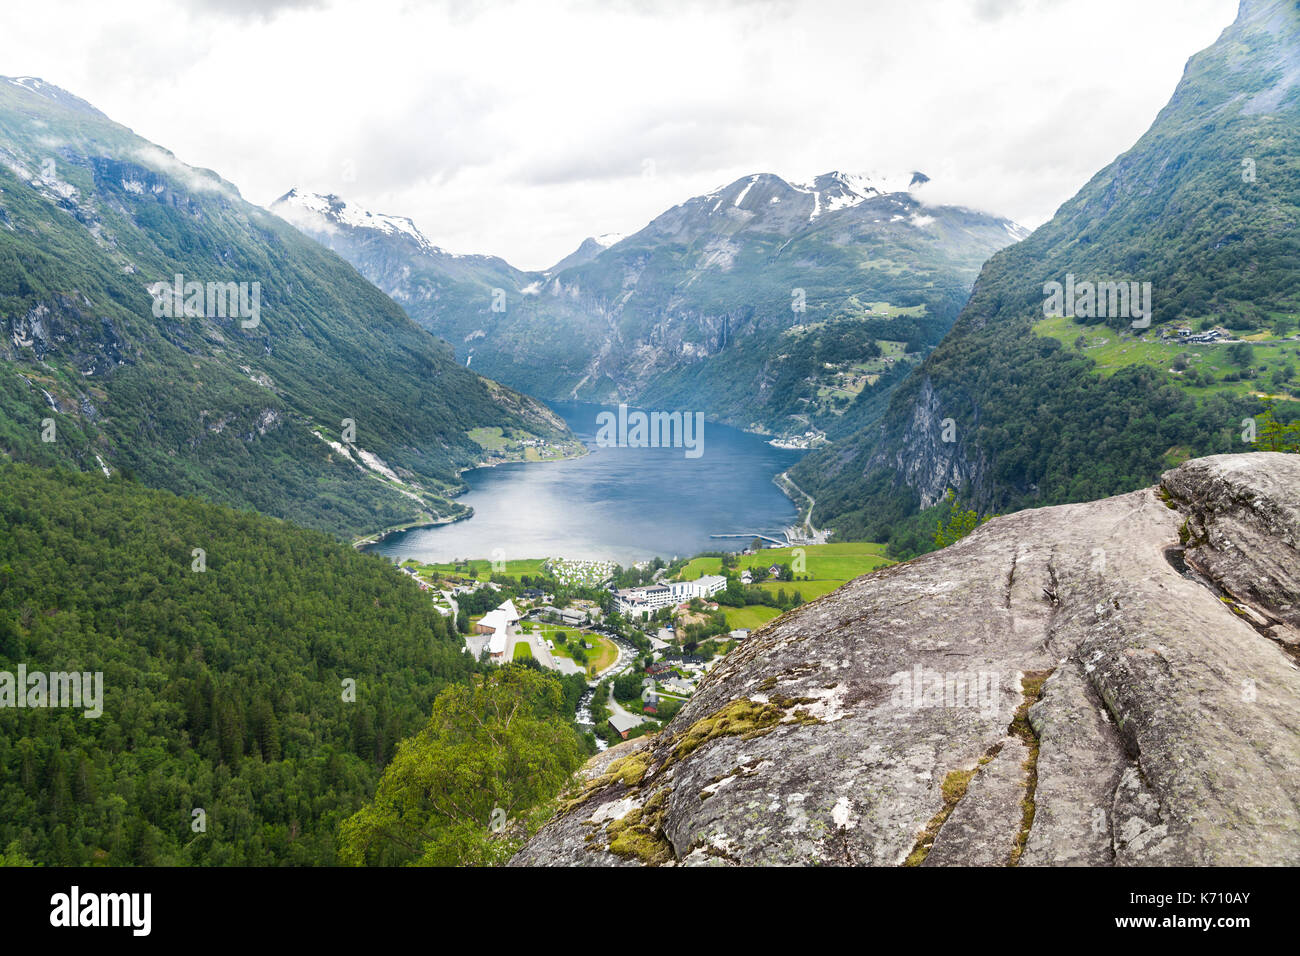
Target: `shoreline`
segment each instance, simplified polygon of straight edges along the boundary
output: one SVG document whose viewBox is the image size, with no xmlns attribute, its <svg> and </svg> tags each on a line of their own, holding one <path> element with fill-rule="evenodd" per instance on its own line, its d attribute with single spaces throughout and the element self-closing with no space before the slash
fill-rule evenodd
<svg viewBox="0 0 1300 956">
<path fill-rule="evenodd" d="M 812 511 L 815 507 L 815 500 L 798 486 L 789 476 L 787 470 L 779 473 L 773 477 L 772 481 L 792 503 L 796 509 L 796 522 L 794 528 L 810 530 L 815 534 L 816 530 L 811 523 L 811 517 Z M 803 501 L 797 500 L 791 492 L 791 489 L 798 492 Z"/>
<path fill-rule="evenodd" d="M 465 513 L 442 518 L 423 517 L 375 531 L 367 532 L 354 539 L 352 543 L 353 548 L 359 550 L 381 543 L 392 535 L 408 531 L 440 527 L 471 519 L 476 514 L 472 507 L 463 506 Z M 488 460 L 458 469 L 453 473 L 461 486 L 443 496 L 455 505 L 455 499 L 470 490 L 462 477 L 466 472 L 482 468 L 492 468 L 508 464 L 547 464 L 580 459 L 590 454 L 590 449 L 579 439 L 574 439 L 582 450 L 580 454 L 565 455 L 560 457 L 530 461 L 526 459 L 508 460 Z"/>
<path fill-rule="evenodd" d="M 355 539 L 352 543 L 353 548 L 359 550 L 382 542 L 392 535 L 408 531 L 438 527 L 469 519 L 475 513 L 470 507 L 465 514 L 452 517 L 433 520 L 429 519 L 416 519 L 402 524 L 391 526 L 382 530 L 367 533 Z"/>
</svg>

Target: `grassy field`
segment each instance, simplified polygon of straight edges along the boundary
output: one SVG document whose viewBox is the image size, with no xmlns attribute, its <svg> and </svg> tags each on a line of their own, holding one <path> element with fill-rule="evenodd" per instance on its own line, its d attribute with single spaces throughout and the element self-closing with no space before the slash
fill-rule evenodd
<svg viewBox="0 0 1300 956">
<path fill-rule="evenodd" d="M 556 633 L 567 634 L 569 642 L 581 639 L 594 646 L 587 651 L 588 659 L 587 667 L 589 674 L 594 674 L 613 664 L 617 656 L 617 649 L 613 642 L 601 635 L 582 631 L 571 627 L 531 622 L 526 622 L 523 626 L 531 633 L 539 633 L 543 640 L 551 640 L 554 644 L 553 655 L 573 659 L 570 646 L 555 639 Z"/>
<path fill-rule="evenodd" d="M 528 660 L 534 658 L 529 644 L 525 641 L 520 641 L 515 644 L 513 655 L 513 659 L 517 661 L 522 660 Z"/>
<path fill-rule="evenodd" d="M 430 580 L 429 571 L 436 571 L 445 576 L 469 578 L 471 569 L 477 572 L 477 579 L 488 580 L 493 572 L 492 561 L 488 559 L 478 559 L 464 562 L 459 565 L 451 563 L 437 564 L 423 564 L 410 560 L 404 562 L 405 566 L 412 567 L 423 580 Z M 535 576 L 541 574 L 545 558 L 504 561 L 504 571 L 495 572 L 517 580 L 523 575 Z"/>
<path fill-rule="evenodd" d="M 466 432 L 467 436 L 476 443 L 488 454 L 508 457 L 519 454 L 521 441 L 532 437 L 516 430 L 513 435 L 507 433 L 499 426 L 473 428 Z M 522 460 L 533 462 L 557 460 L 571 455 L 574 449 L 571 443 L 560 445 L 546 445 L 544 450 L 534 446 L 522 447 Z M 516 446 L 511 453 L 511 445 Z"/>
<path fill-rule="evenodd" d="M 509 443 L 509 439 L 505 435 L 503 429 L 498 426 L 480 427 L 467 431 L 468 438 L 478 444 L 486 451 L 500 453 L 504 451 Z"/>
<path fill-rule="evenodd" d="M 1194 385 L 1184 380 L 1187 390 L 1196 395 L 1225 394 L 1267 396 L 1285 400 L 1291 397 L 1273 382 L 1273 371 L 1287 366 L 1300 367 L 1300 342 L 1279 339 L 1267 332 L 1245 336 L 1251 347 L 1250 366 L 1257 370 L 1253 378 L 1236 381 L 1223 381 L 1226 374 L 1245 370 L 1228 357 L 1233 344 L 1215 345 L 1160 342 L 1154 329 L 1138 333 L 1127 330 L 1119 332 L 1104 325 L 1079 325 L 1067 316 L 1042 319 L 1033 326 L 1036 334 L 1055 338 L 1071 351 L 1081 336 L 1084 340 L 1081 354 L 1097 363 L 1097 370 L 1104 377 L 1126 367 L 1142 364 L 1170 371 L 1179 355 L 1184 356 L 1189 369 L 1196 369 L 1199 375 L 1211 374 L 1216 381 L 1208 385 Z M 1181 324 L 1196 330 L 1198 323 L 1189 322 Z"/>
<path fill-rule="evenodd" d="M 743 569 L 787 563 L 794 567 L 801 550 L 804 564 L 803 570 L 794 572 L 796 580 L 788 582 L 767 581 L 757 586 L 774 594 L 784 588 L 788 595 L 798 590 L 806 602 L 832 591 L 853 578 L 893 563 L 884 554 L 886 545 L 868 542 L 844 542 L 809 546 L 800 549 L 784 548 L 765 549 L 754 555 L 739 555 L 739 567 Z M 755 628 L 779 615 L 779 610 L 763 605 L 749 605 L 743 608 L 722 608 L 729 625 L 734 628 Z M 721 557 L 701 557 L 690 561 L 682 572 L 682 579 L 693 580 L 705 574 L 721 574 Z"/>
<path fill-rule="evenodd" d="M 738 566 L 742 569 L 788 563 L 793 567 L 797 551 L 804 552 L 805 570 L 796 572 L 796 578 L 809 578 L 813 581 L 830 580 L 843 583 L 862 574 L 893 562 L 884 555 L 886 545 L 869 542 L 842 542 L 808 546 L 799 549 L 785 548 L 765 549 L 753 555 L 740 555 Z M 693 580 L 705 574 L 721 574 L 721 557 L 701 557 L 688 562 L 681 576 L 685 580 Z M 801 581 L 785 582 L 786 589 L 799 588 Z"/>
<path fill-rule="evenodd" d="M 733 629 L 737 628 L 756 629 L 766 622 L 779 616 L 781 612 L 777 609 L 763 605 L 750 605 L 740 608 L 722 607 L 728 624 Z"/>
<path fill-rule="evenodd" d="M 866 308 L 876 315 L 884 315 L 890 317 L 905 315 L 916 317 L 922 316 L 927 312 L 924 304 L 909 307 L 895 306 L 888 302 L 869 302 L 865 304 Z"/>
</svg>

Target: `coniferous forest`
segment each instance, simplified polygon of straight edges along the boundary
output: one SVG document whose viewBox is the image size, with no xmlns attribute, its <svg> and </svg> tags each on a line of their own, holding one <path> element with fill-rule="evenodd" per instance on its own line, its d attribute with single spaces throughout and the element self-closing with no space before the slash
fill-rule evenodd
<svg viewBox="0 0 1300 956">
<path fill-rule="evenodd" d="M 424 727 L 440 691 L 481 671 L 425 595 L 382 559 L 363 555 L 323 533 L 100 476 L 9 465 L 0 468 L 0 670 L 103 672 L 102 716 L 87 719 L 80 710 L 0 708 L 0 846 L 8 860 L 55 864 L 162 865 L 335 864 L 338 826 L 371 797 L 399 742 Z M 563 730 L 573 702 L 563 695 L 545 716 Z M 195 570 L 200 548 L 206 570 Z"/>
</svg>

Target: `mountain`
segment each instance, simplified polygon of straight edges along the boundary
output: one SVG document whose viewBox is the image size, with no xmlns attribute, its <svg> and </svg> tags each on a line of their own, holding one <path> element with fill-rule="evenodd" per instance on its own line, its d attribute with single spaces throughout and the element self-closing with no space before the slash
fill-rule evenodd
<svg viewBox="0 0 1300 956">
<path fill-rule="evenodd" d="M 35 78 L 0 78 L 0 317 L 6 325 L 0 347 L 0 454 L 11 459 L 133 475 L 144 483 L 259 511 L 337 533 L 354 533 L 417 519 L 433 520 L 467 513 L 445 497 L 461 486 L 456 474 L 486 457 L 469 433 L 484 427 L 512 437 L 543 436 L 561 445 L 573 437 L 549 409 L 462 368 L 448 347 L 423 331 L 351 266 L 270 213 L 244 201 L 235 188 L 210 171 L 191 168 L 67 92 Z"/>
<path fill-rule="evenodd" d="M 961 208 L 926 204 L 918 194 L 929 179 L 919 172 L 893 180 L 836 173 L 799 185 L 769 174 L 752 175 L 671 208 L 633 236 L 590 239 L 546 273 L 521 273 L 495 257 L 452 255 L 387 224 L 408 221 L 364 213 L 340 199 L 291 192 L 271 207 L 351 261 L 425 327 L 449 341 L 473 368 L 536 396 L 693 409 L 743 427 L 786 435 L 846 433 L 877 416 L 891 388 L 946 332 L 966 298 L 978 267 L 990 254 L 1025 235 L 1008 220 Z"/>
<path fill-rule="evenodd" d="M 1300 816 L 1293 785 L 1300 768 L 1300 503 L 1300 455 L 1257 453 L 1193 460 L 1164 475 L 1159 486 L 1092 503 L 1035 509 L 995 519 L 946 549 L 866 575 L 760 628 L 711 671 L 672 721 L 659 733 L 622 744 L 592 759 L 558 812 L 512 861 L 517 865 L 754 865 L 1007 866 L 1295 865 L 1300 862 Z"/>
<path fill-rule="evenodd" d="M 993 256 L 982 270 L 969 302 L 948 336 L 896 393 L 882 421 L 801 462 L 793 475 L 817 500 L 820 520 L 845 535 L 885 540 L 915 511 L 937 503 L 950 487 L 983 512 L 1092 498 L 1142 486 L 1187 456 L 1242 449 L 1249 422 L 1267 400 L 1278 402 L 1278 418 L 1294 418 L 1297 413 L 1300 293 L 1300 8 L 1282 0 L 1244 0 L 1236 20 L 1211 47 L 1191 58 L 1172 98 L 1138 142 L 1097 174 L 1031 237 Z M 1088 303 L 1084 283 L 1124 283 Z M 1150 299 L 1150 316 L 1124 304 L 1119 292 Z M 1062 287 L 1077 292 L 1067 308 Z"/>
<path fill-rule="evenodd" d="M 547 275 L 556 273 L 568 268 L 583 265 L 593 260 L 603 251 L 624 238 L 621 234 L 611 233 L 585 239 L 576 250 L 546 271 Z"/>
<path fill-rule="evenodd" d="M 273 203 L 271 209 L 305 233 L 342 256 L 413 315 L 442 315 L 490 308 L 493 288 L 515 290 L 531 281 L 530 276 L 496 257 L 452 254 L 436 246 L 426 238 L 409 218 L 372 213 L 332 194 L 327 196 L 301 192 L 294 188 Z"/>
</svg>

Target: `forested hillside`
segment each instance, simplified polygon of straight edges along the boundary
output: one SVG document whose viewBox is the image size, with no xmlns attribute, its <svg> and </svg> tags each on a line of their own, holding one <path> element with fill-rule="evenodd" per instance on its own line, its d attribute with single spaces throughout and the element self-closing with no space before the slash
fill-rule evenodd
<svg viewBox="0 0 1300 956">
<path fill-rule="evenodd" d="M 34 78 L 0 78 L 0 432 L 0 457 L 133 474 L 150 485 L 271 514 L 337 533 L 368 531 L 416 518 L 464 513 L 446 494 L 459 485 L 455 472 L 483 460 L 484 451 L 467 433 L 496 425 L 518 436 L 567 437 L 563 423 L 541 405 L 462 368 L 448 347 L 422 330 L 348 264 L 269 213 L 244 201 L 233 186 L 209 171 L 191 168 L 72 95 Z M 171 294 L 177 283 L 201 289 L 196 300 Z"/>
<path fill-rule="evenodd" d="M 1162 471 L 1192 456 L 1249 449 L 1249 424 L 1271 401 L 1284 422 L 1300 412 L 1300 239 L 1300 8 L 1282 0 L 1246 0 L 1237 19 L 1213 46 L 1192 58 L 1171 101 L 1140 140 L 1095 177 L 1029 238 L 994 255 L 982 271 L 969 303 L 944 341 L 894 394 L 884 419 L 838 445 L 808 456 L 793 472 L 802 487 L 817 498 L 820 519 L 843 535 L 885 540 L 920 509 L 932 506 L 952 487 L 983 513 L 1097 498 L 1151 484 Z M 1050 316 L 1049 283 L 1149 283 L 1151 320 L 1099 306 Z"/>
<path fill-rule="evenodd" d="M 365 556 L 319 532 L 141 487 L 131 481 L 12 465 L 0 466 L 0 670 L 103 672 L 103 716 L 86 719 L 80 710 L 0 707 L 0 849 L 13 845 L 34 862 L 49 864 L 327 864 L 336 862 L 336 827 L 368 800 L 399 741 L 425 726 L 437 693 L 477 668 L 426 596 L 382 559 Z M 194 832 L 195 809 L 206 813 L 206 832 Z M 345 700 L 345 680 L 355 681 L 355 700 Z"/>
</svg>

